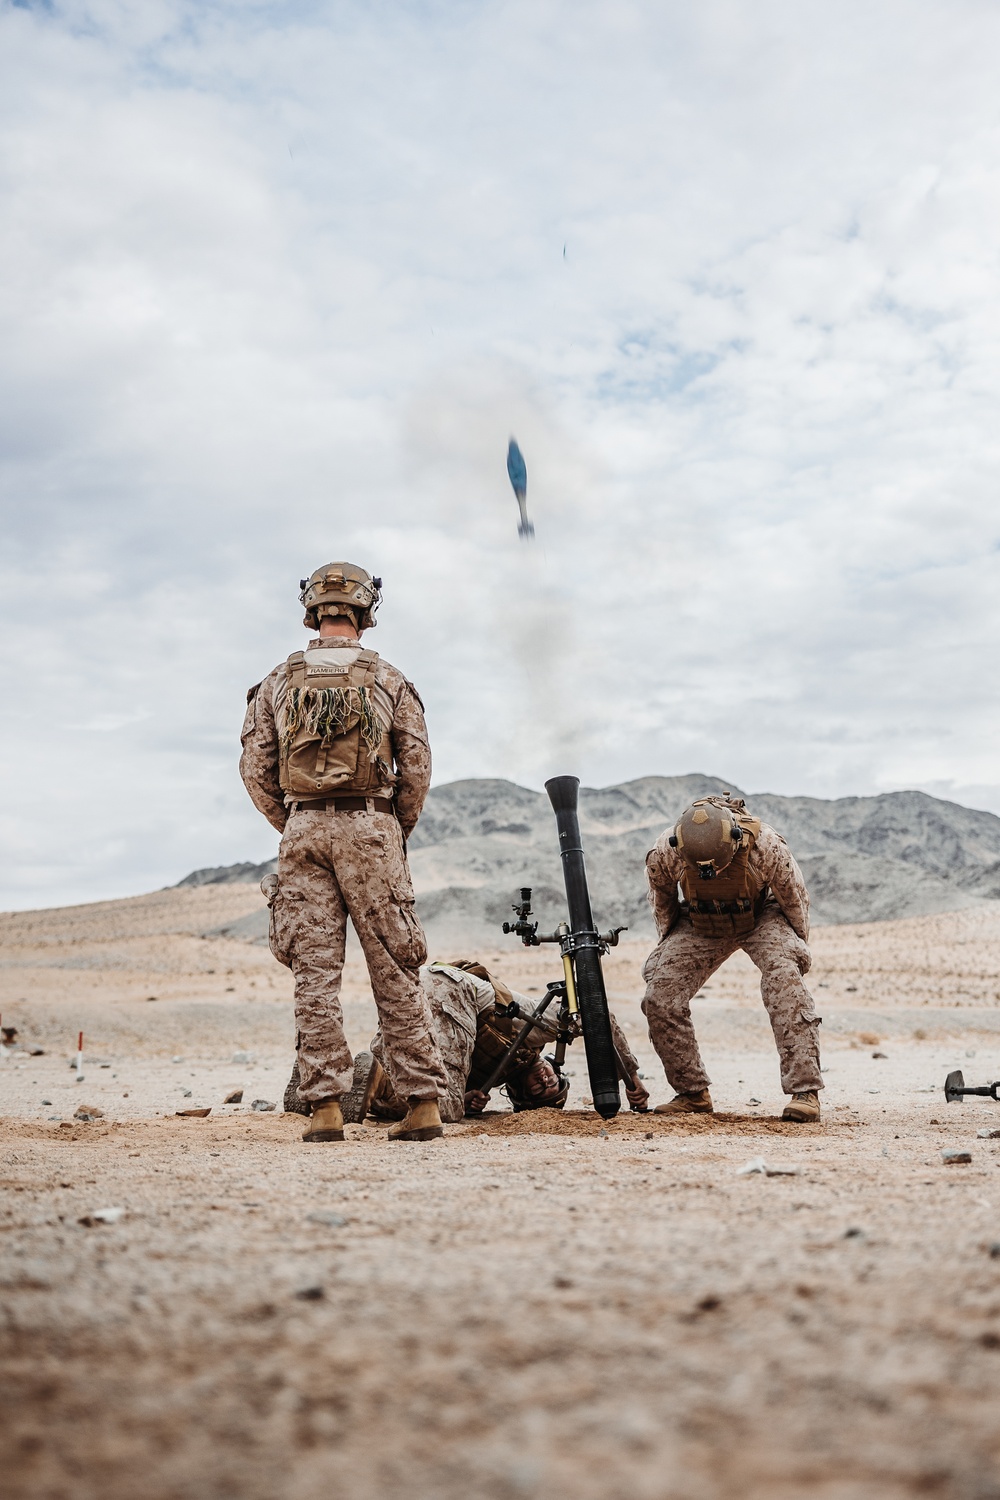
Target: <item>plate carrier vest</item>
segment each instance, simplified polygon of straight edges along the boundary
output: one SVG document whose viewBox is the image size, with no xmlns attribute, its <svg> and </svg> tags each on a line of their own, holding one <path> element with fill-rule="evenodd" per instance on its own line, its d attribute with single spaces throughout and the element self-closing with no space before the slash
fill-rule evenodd
<svg viewBox="0 0 1000 1500">
<path fill-rule="evenodd" d="M 274 705 L 279 744 L 279 778 L 281 789 L 292 797 L 319 799 L 336 793 L 392 796 L 394 784 L 392 747 L 388 730 L 376 711 L 374 694 L 378 653 L 362 648 L 352 664 L 319 659 L 322 649 L 295 652 L 287 659 L 285 693 Z"/>
<path fill-rule="evenodd" d="M 750 869 L 749 856 L 759 836 L 761 821 L 748 815 L 741 804 L 725 803 L 744 832 L 740 847 L 729 865 L 711 879 L 702 879 L 685 861 L 679 884 L 694 931 L 699 935 L 718 938 L 746 937 L 753 931 L 768 894 L 768 886 Z"/>
</svg>

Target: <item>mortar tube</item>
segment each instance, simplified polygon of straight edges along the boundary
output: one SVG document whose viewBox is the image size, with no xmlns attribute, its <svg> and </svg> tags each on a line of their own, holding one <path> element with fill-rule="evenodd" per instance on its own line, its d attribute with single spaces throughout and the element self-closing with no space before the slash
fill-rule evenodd
<svg viewBox="0 0 1000 1500">
<path fill-rule="evenodd" d="M 568 910 L 576 993 L 584 1037 L 590 1083 L 595 1110 L 605 1119 L 613 1118 L 621 1108 L 616 1050 L 614 1044 L 601 962 L 600 939 L 593 920 L 578 814 L 579 779 L 571 775 L 549 779 L 545 786 L 556 817 Z"/>
</svg>

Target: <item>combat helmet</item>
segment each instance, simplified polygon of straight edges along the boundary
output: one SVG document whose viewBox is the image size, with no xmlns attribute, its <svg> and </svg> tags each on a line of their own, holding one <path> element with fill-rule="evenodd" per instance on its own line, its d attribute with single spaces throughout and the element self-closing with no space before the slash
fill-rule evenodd
<svg viewBox="0 0 1000 1500">
<path fill-rule="evenodd" d="M 300 601 L 305 608 L 304 623 L 309 629 L 318 630 L 321 616 L 359 616 L 358 629 L 362 631 L 376 626 L 375 613 L 381 602 L 381 579 L 373 576 L 360 566 L 345 562 L 333 562 L 318 568 L 307 579 L 300 579 Z"/>
<path fill-rule="evenodd" d="M 701 879 L 712 879 L 729 866 L 740 847 L 747 829 L 743 824 L 751 822 L 746 817 L 742 800 L 737 802 L 726 797 L 708 796 L 696 800 L 683 813 L 668 841 L 670 846 L 678 850 L 687 865 L 694 869 Z"/>
</svg>

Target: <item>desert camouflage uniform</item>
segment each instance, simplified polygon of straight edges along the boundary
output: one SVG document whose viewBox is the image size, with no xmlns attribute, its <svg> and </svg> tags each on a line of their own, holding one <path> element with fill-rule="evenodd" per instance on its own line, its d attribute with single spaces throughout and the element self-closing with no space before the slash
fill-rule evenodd
<svg viewBox="0 0 1000 1500">
<path fill-rule="evenodd" d="M 396 668 L 379 658 L 376 681 L 392 711 L 390 734 L 397 777 L 394 796 L 395 814 L 376 810 L 336 811 L 294 808 L 296 799 L 283 793 L 279 783 L 279 747 L 274 712 L 274 689 L 287 666 L 280 664 L 250 697 L 242 734 L 241 776 L 255 805 L 281 833 L 277 889 L 271 909 L 271 945 L 274 955 L 293 970 L 301 1098 L 310 1101 L 343 1097 L 353 1084 L 353 1061 L 345 1038 L 340 994 L 348 915 L 352 921 L 364 951 L 387 1050 L 387 1071 L 402 1098 L 436 1098 L 445 1080 L 418 969 L 427 957 L 424 934 L 417 918 L 404 841 L 417 822 L 430 782 L 431 760 L 422 706 L 413 687 Z M 358 650 L 358 642 L 336 637 L 312 640 L 309 648 Z"/>
<path fill-rule="evenodd" d="M 460 1121 L 465 1115 L 465 1095 L 472 1070 L 479 1019 L 495 1005 L 496 993 L 490 983 L 462 969 L 436 962 L 420 970 L 421 981 L 429 1000 L 435 1035 L 438 1041 L 447 1082 L 439 1098 L 440 1117 L 446 1122 Z M 638 1064 L 616 1019 L 612 1017 L 614 1041 L 629 1072 L 637 1072 Z M 388 1050 L 380 1028 L 371 1045 L 373 1054 L 385 1067 Z M 526 1045 L 541 1052 L 551 1039 L 535 1028 L 525 1039 Z M 534 1010 L 535 1002 L 526 996 L 510 992 L 526 1011 Z M 381 1103 L 403 1107 L 404 1100 L 383 1097 Z"/>
<path fill-rule="evenodd" d="M 690 1000 L 729 956 L 742 947 L 761 973 L 761 995 L 767 1009 L 780 1058 L 782 1088 L 788 1095 L 822 1088 L 815 1007 L 801 977 L 810 969 L 808 895 L 800 869 L 781 836 L 764 823 L 748 864 L 770 893 L 751 933 L 745 937 L 719 938 L 696 934 L 677 890 L 683 867 L 682 855 L 667 844 L 672 828 L 664 833 L 646 859 L 649 897 L 660 938 L 642 970 L 648 985 L 642 1007 L 647 1018 L 650 1038 L 665 1068 L 667 1079 L 677 1093 L 693 1093 L 710 1087 L 691 1022 Z"/>
</svg>

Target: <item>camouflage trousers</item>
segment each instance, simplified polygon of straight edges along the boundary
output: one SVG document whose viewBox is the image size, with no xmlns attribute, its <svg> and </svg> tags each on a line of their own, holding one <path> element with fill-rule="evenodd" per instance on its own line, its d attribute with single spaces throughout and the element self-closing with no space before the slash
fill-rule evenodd
<svg viewBox="0 0 1000 1500">
<path fill-rule="evenodd" d="M 668 1081 L 677 1093 L 702 1091 L 710 1084 L 699 1050 L 691 1017 L 690 1000 L 729 956 L 742 947 L 761 973 L 761 992 L 770 1020 L 779 1055 L 782 1091 L 789 1094 L 822 1089 L 817 1031 L 819 1022 L 812 998 L 801 978 L 812 966 L 808 945 L 798 937 L 777 905 L 767 904 L 751 935 L 732 939 L 698 936 L 684 914 L 648 957 L 642 974 L 648 983 L 642 1008 L 647 1019 L 650 1039 L 663 1064 Z"/>
<path fill-rule="evenodd" d="M 271 909 L 270 944 L 275 957 L 291 968 L 295 979 L 295 1013 L 301 1098 L 311 1101 L 346 1095 L 353 1085 L 353 1060 L 345 1037 L 340 997 L 348 915 L 354 925 L 366 959 L 393 1087 L 402 1098 L 436 1098 L 446 1081 L 427 1001 L 419 980 L 419 968 L 426 958 L 426 942 L 415 912 L 412 886 L 398 821 L 388 812 L 304 810 L 291 813 L 279 849 L 278 888 Z"/>
</svg>

